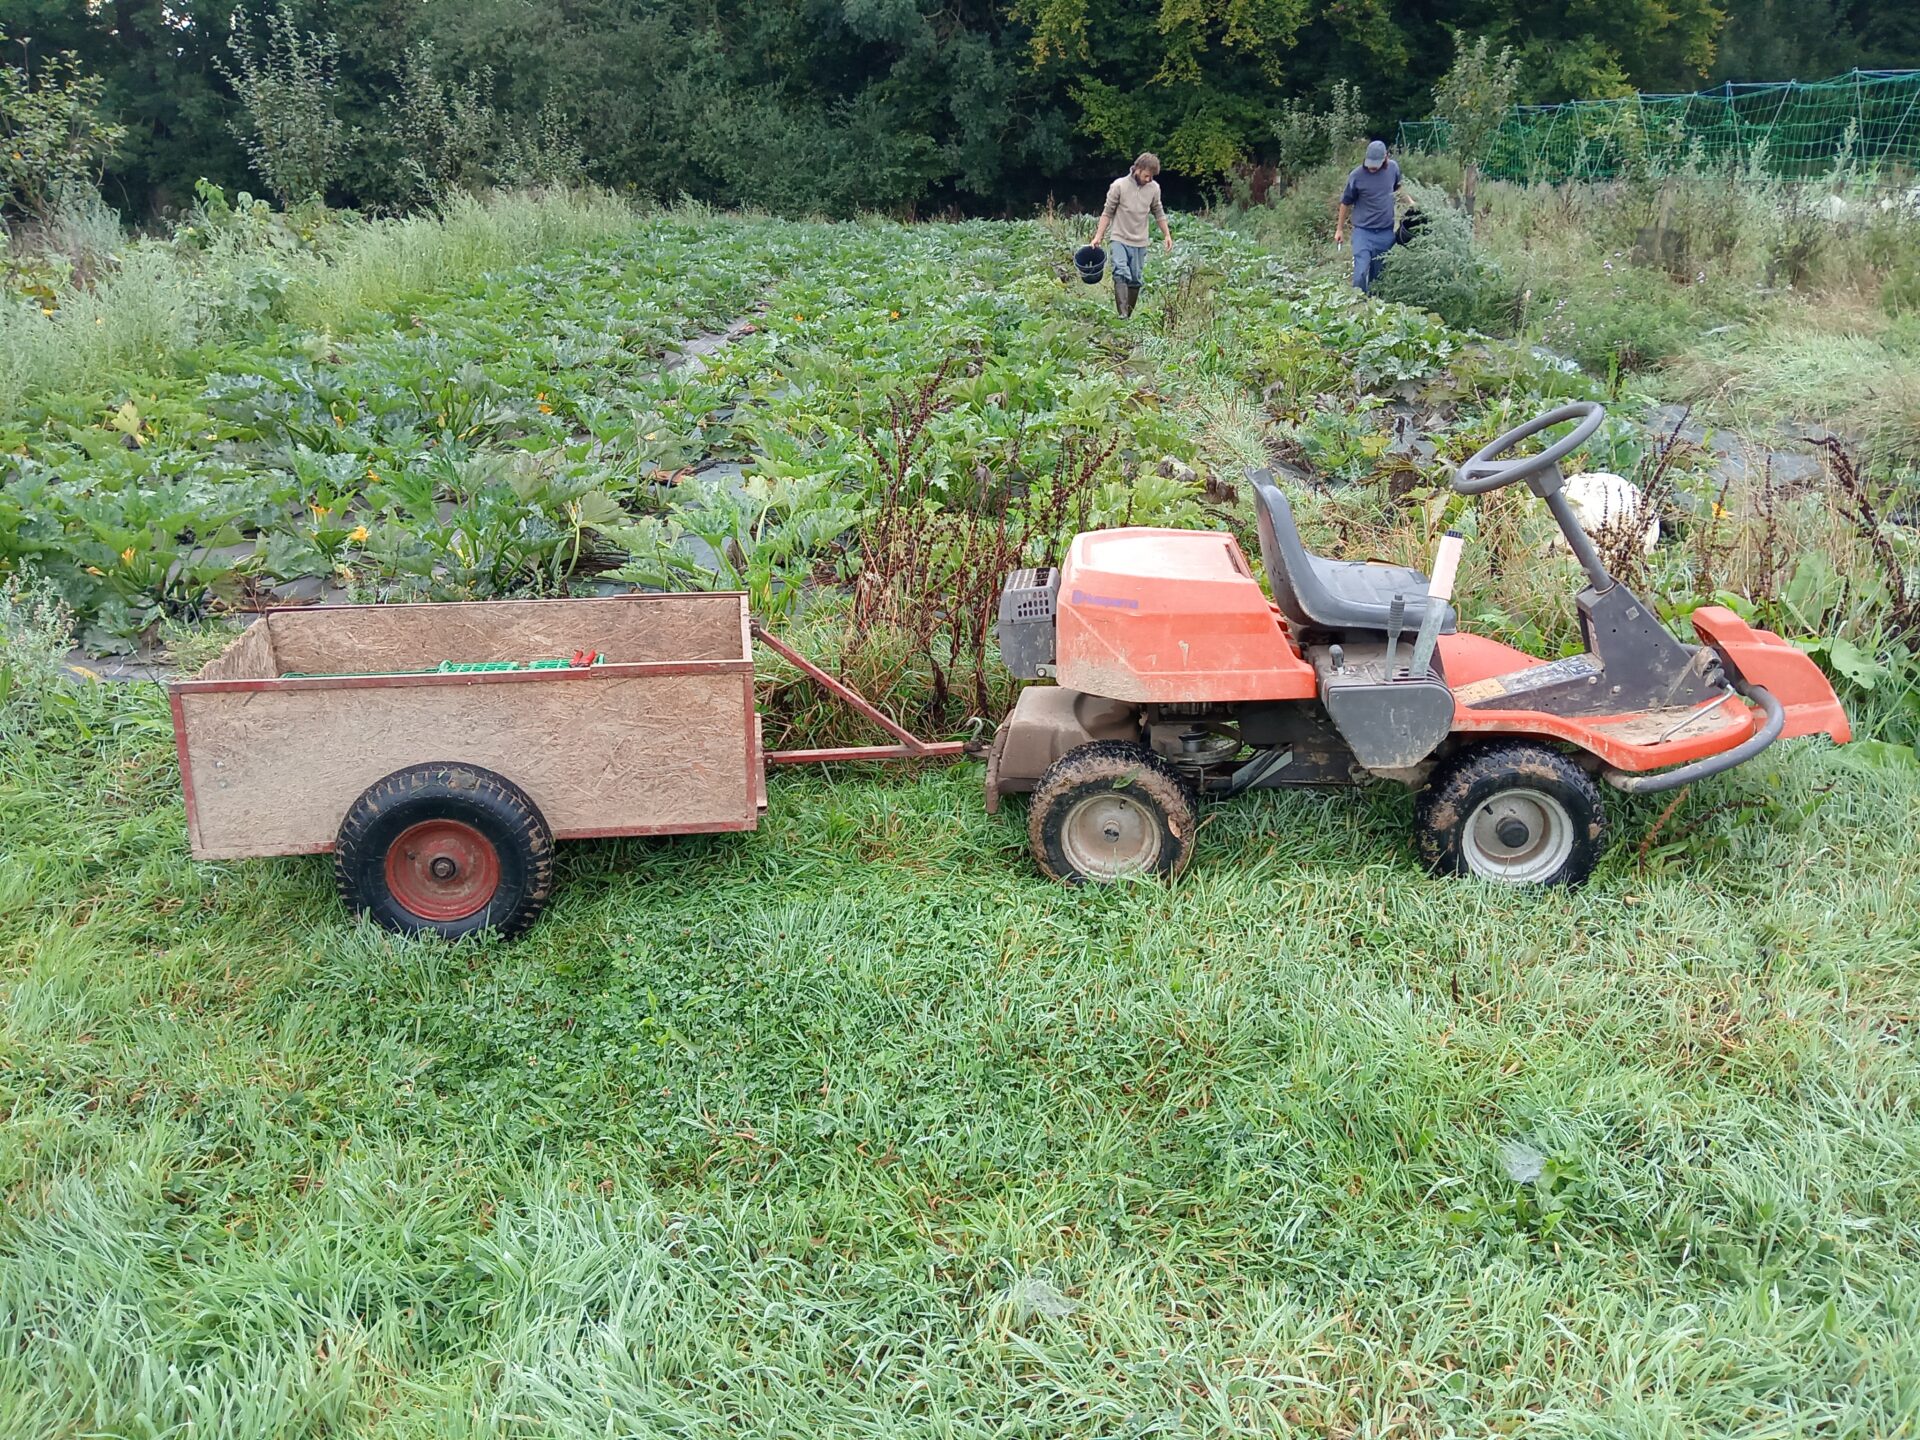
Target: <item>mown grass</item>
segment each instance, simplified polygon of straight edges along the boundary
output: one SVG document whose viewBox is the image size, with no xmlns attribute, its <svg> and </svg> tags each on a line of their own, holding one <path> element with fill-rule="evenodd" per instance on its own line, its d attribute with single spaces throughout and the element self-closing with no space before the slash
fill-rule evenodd
<svg viewBox="0 0 1920 1440">
<path fill-rule="evenodd" d="M 567 846 L 555 906 L 521 945 L 409 943 L 344 919 L 323 860 L 197 866 L 187 859 L 163 704 L 151 691 L 29 685 L 8 704 L 0 747 L 0 1184 L 0 1434 L 35 1435 L 1906 1435 L 1920 1417 L 1920 1122 L 1912 1108 L 1920 783 L 1802 742 L 1687 797 L 1644 849 L 1658 806 L 1621 804 L 1624 844 L 1584 892 L 1524 898 L 1417 872 L 1403 793 L 1267 795 L 1213 812 L 1182 882 L 1079 893 L 1044 883 L 1025 858 L 1021 814 L 984 815 L 977 769 L 777 776 L 767 822 L 752 836 Z"/>
</svg>

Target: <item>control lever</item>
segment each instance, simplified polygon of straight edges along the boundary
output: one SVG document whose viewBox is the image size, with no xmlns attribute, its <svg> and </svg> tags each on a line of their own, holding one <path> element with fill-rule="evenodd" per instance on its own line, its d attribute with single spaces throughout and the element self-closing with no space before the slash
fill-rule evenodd
<svg viewBox="0 0 1920 1440">
<path fill-rule="evenodd" d="M 1451 596 L 1464 539 L 1458 531 L 1449 530 L 1441 539 L 1427 593 L 1427 598 L 1409 669 L 1411 678 L 1424 679 L 1430 674 L 1430 665 L 1445 607 Z"/>
<path fill-rule="evenodd" d="M 1396 673 L 1395 665 L 1401 633 L 1404 625 L 1405 597 L 1403 593 L 1395 593 L 1389 607 L 1386 647 L 1383 663 L 1383 679 L 1392 680 Z"/>
</svg>

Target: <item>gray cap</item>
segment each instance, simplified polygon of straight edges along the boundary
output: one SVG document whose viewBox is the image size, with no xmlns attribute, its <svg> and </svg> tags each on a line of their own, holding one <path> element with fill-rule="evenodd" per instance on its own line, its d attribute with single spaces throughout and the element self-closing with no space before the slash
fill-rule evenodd
<svg viewBox="0 0 1920 1440">
<path fill-rule="evenodd" d="M 1385 144 L 1379 140 L 1373 140 L 1367 147 L 1364 162 L 1367 168 L 1376 170 L 1380 168 L 1386 163 L 1387 153 Z"/>
</svg>

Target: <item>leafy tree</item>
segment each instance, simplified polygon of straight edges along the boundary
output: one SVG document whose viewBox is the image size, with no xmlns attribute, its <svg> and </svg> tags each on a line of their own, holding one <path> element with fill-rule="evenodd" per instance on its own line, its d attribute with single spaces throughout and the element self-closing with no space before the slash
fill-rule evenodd
<svg viewBox="0 0 1920 1440">
<path fill-rule="evenodd" d="M 1448 125 L 1449 149 L 1459 157 L 1463 165 L 1462 199 L 1469 221 L 1475 213 L 1479 169 L 1514 99 L 1519 79 L 1519 61 L 1509 46 L 1494 53 L 1488 35 L 1471 40 L 1463 33 L 1456 36 L 1454 63 L 1435 88 L 1433 115 Z"/>
<path fill-rule="evenodd" d="M 457 82 L 436 74 L 434 42 L 422 38 L 407 51 L 396 75 L 396 91 L 385 101 L 387 137 L 394 151 L 395 186 L 410 199 L 432 198 L 450 190 L 481 188 L 494 179 L 499 144 L 500 119 L 487 97 L 494 76 L 487 66 Z"/>
<path fill-rule="evenodd" d="M 1710 70 L 1725 17 L 1719 0 L 1607 0 L 1607 4 L 1535 6 L 1511 0 L 1512 20 L 1483 28 L 1514 46 L 1522 61 L 1522 99 L 1542 103 L 1623 93 L 1627 90 L 1677 92 L 1699 87 Z"/>
<path fill-rule="evenodd" d="M 37 65 L 0 63 L 0 217 L 9 213 L 39 219 L 47 218 L 72 187 L 97 181 L 100 164 L 125 135 L 125 127 L 105 121 L 100 110 L 105 86 L 98 76 L 85 74 L 72 52 L 45 57 Z M 8 38 L 0 31 L 0 46 Z"/>
<path fill-rule="evenodd" d="M 1125 0 L 1015 0 L 1012 14 L 1030 28 L 1029 49 L 1036 72 L 1067 91 L 1079 109 L 1078 130 L 1099 142 L 1109 165 L 1153 147 L 1171 169 L 1207 178 L 1222 178 L 1267 143 L 1273 110 L 1285 94 L 1289 53 L 1314 8 L 1314 0 L 1161 0 L 1157 11 Z"/>
<path fill-rule="evenodd" d="M 576 159 L 592 180 L 642 195 L 835 214 L 934 207 L 1017 212 L 1054 195 L 1092 202 L 1122 163 L 1144 147 L 1163 155 L 1174 199 L 1263 163 L 1291 170 L 1319 151 L 1335 104 L 1366 112 L 1388 136 L 1397 120 L 1425 117 L 1462 29 L 1519 58 L 1516 98 L 1537 100 L 1695 87 L 1712 65 L 1732 79 L 1805 78 L 1860 66 L 1920 64 L 1920 5 L 1874 0 L 1621 0 L 1553 7 L 1533 0 L 801 0 L 268 0 L 276 9 L 226 0 L 2 0 L 8 28 L 37 57 L 71 50 L 102 85 L 98 109 L 127 133 L 104 162 L 103 191 L 136 217 L 181 207 L 197 176 L 236 189 L 273 154 L 274 193 L 386 208 L 421 203 L 437 188 L 509 183 L 516 174 L 572 174 Z"/>
<path fill-rule="evenodd" d="M 246 179 L 246 157 L 227 125 L 233 103 L 212 65 L 224 37 L 231 0 L 115 0 L 110 4 L 78 4 L 71 0 L 4 0 L 14 59 L 30 36 L 27 55 L 74 51 L 84 69 L 103 81 L 102 111 L 127 129 L 104 165 L 100 189 L 123 210 L 141 216 L 190 203 L 192 181 L 203 175 L 234 185 Z"/>
<path fill-rule="evenodd" d="M 571 186 L 580 184 L 584 177 L 584 157 L 574 124 L 564 108 L 557 101 L 549 99 L 526 125 L 509 130 L 501 147 L 498 164 L 499 176 L 510 186 Z"/>
<path fill-rule="evenodd" d="M 1920 6 L 1877 0 L 1721 0 L 1726 13 L 1711 79 L 1741 82 L 1795 78 L 1809 80 L 1836 75 L 1856 66 L 1868 69 L 1920 68 Z"/>
<path fill-rule="evenodd" d="M 239 95 L 242 111 L 231 123 L 244 140 L 253 167 L 283 206 L 323 197 L 341 169 L 350 133 L 336 106 L 337 36 L 309 31 L 303 36 L 291 5 L 284 0 L 267 19 L 267 39 L 258 45 L 246 29 L 248 17 L 244 8 L 234 11 L 230 44 L 232 67 L 220 62 L 221 72 Z"/>
</svg>

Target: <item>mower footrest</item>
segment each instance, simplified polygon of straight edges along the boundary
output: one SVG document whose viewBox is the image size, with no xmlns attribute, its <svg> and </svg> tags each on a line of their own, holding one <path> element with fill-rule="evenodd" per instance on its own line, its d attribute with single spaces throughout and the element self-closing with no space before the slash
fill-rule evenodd
<svg viewBox="0 0 1920 1440">
<path fill-rule="evenodd" d="M 1460 686 L 1453 693 L 1459 703 L 1471 709 L 1519 709 L 1540 708 L 1528 702 L 1548 691 L 1587 689 L 1597 691 L 1606 672 L 1589 655 L 1583 654 L 1552 662 L 1534 665 Z"/>
</svg>

